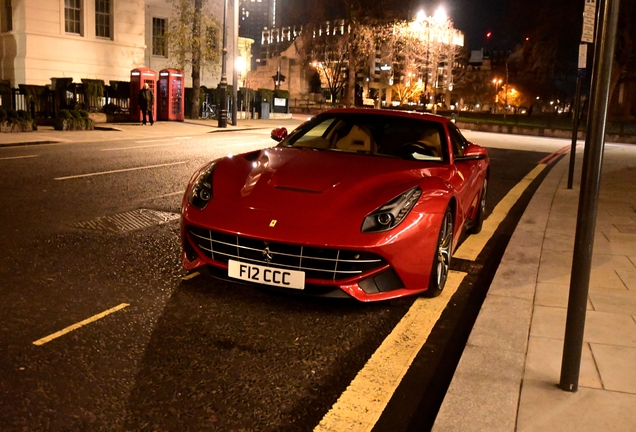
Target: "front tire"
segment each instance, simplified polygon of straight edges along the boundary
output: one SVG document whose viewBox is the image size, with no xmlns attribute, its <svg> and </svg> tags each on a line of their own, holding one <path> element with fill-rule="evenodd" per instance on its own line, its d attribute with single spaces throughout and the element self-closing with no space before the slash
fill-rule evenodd
<svg viewBox="0 0 636 432">
<path fill-rule="evenodd" d="M 482 229 L 485 216 L 486 200 L 488 181 L 489 180 L 485 179 L 484 180 L 476 216 L 473 220 L 470 227 L 467 231 L 468 234 L 476 234 L 480 233 Z"/>
<path fill-rule="evenodd" d="M 451 261 L 453 244 L 454 222 L 451 210 L 447 208 L 439 232 L 430 277 L 428 290 L 424 292 L 424 296 L 429 297 L 436 297 L 441 294 L 445 286 L 449 274 Z"/>
</svg>

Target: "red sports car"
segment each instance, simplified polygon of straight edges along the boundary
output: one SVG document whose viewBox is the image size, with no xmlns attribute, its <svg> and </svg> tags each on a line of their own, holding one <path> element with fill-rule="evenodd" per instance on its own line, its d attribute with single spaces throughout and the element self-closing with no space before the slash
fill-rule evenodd
<svg viewBox="0 0 636 432">
<path fill-rule="evenodd" d="M 451 121 L 438 115 L 381 110 L 342 109 L 328 111 L 318 115 L 288 134 L 284 128 L 274 129 L 271 137 L 281 142 L 275 147 L 215 160 L 200 168 L 190 181 L 183 199 L 181 221 L 183 254 L 182 261 L 187 271 L 206 268 L 214 276 L 235 281 L 322 296 L 352 297 L 363 302 L 389 299 L 414 294 L 439 295 L 444 288 L 454 248 L 463 232 L 479 233 L 484 216 L 489 169 L 489 160 L 485 149 L 467 141 Z"/>
</svg>

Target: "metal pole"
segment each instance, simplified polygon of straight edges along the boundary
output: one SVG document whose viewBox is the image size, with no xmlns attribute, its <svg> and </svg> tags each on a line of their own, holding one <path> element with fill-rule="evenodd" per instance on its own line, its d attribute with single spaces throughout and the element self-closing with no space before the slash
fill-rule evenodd
<svg viewBox="0 0 636 432">
<path fill-rule="evenodd" d="M 578 386 L 587 304 L 597 210 L 605 132 L 606 125 L 612 64 L 616 39 L 616 33 L 619 14 L 619 0 L 600 0 L 598 12 L 599 17 L 595 39 L 595 49 L 590 108 L 588 115 L 588 132 L 586 138 L 574 249 L 564 342 L 560 382 L 559 386 L 562 390 L 573 392 L 578 391 Z"/>
<path fill-rule="evenodd" d="M 505 90 L 505 100 L 504 113 L 503 120 L 504 118 L 504 123 L 507 123 L 506 118 L 508 106 L 508 91 L 509 93 L 508 84 L 509 77 L 508 66 L 508 61 L 509 59 L 507 57 L 505 64 L 506 75 Z"/>
<path fill-rule="evenodd" d="M 236 62 L 238 58 L 238 39 L 239 17 L 239 0 L 234 0 L 234 14 L 233 43 L 233 57 L 232 61 L 233 67 L 233 88 L 232 92 L 233 96 L 232 115 L 232 125 L 236 127 L 238 118 L 237 116 L 238 100 L 238 74 Z"/>
<path fill-rule="evenodd" d="M 573 185 L 574 168 L 575 164 L 576 154 L 576 150 L 578 131 L 579 121 L 580 103 L 581 95 L 582 77 L 580 74 L 577 76 L 576 87 L 573 115 L 572 130 L 572 139 L 570 157 L 569 167 L 568 182 L 567 189 L 572 189 Z"/>
<path fill-rule="evenodd" d="M 227 47 L 227 6 L 228 0 L 224 0 L 222 42 L 223 42 L 222 53 L 222 63 L 221 79 L 219 87 L 221 93 L 220 98 L 220 106 L 218 122 L 218 127 L 223 128 L 227 128 L 227 74 L 226 69 Z"/>
</svg>

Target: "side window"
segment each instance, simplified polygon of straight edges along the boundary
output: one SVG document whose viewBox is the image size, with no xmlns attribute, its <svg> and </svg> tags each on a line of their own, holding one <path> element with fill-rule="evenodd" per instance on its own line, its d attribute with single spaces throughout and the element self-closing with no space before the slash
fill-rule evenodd
<svg viewBox="0 0 636 432">
<path fill-rule="evenodd" d="M 463 156 L 465 149 L 467 145 L 467 141 L 460 132 L 455 125 L 449 122 L 447 124 L 450 134 L 451 141 L 452 145 L 452 148 L 454 156 Z"/>
</svg>

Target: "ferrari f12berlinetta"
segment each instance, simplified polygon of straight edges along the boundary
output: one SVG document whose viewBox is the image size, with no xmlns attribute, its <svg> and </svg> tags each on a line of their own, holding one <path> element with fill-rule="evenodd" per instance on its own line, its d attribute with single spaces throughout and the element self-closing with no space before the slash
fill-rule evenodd
<svg viewBox="0 0 636 432">
<path fill-rule="evenodd" d="M 454 249 L 463 233 L 479 233 L 484 218 L 490 161 L 485 149 L 466 140 L 453 122 L 442 116 L 385 110 L 341 109 L 319 114 L 289 133 L 283 127 L 272 130 L 272 137 L 280 143 L 270 148 L 214 160 L 199 169 L 191 178 L 183 199 L 181 220 L 183 264 L 188 271 L 205 268 L 216 277 L 283 290 L 323 296 L 351 297 L 366 302 L 417 294 L 435 296 L 441 293 L 446 282 Z"/>
</svg>

